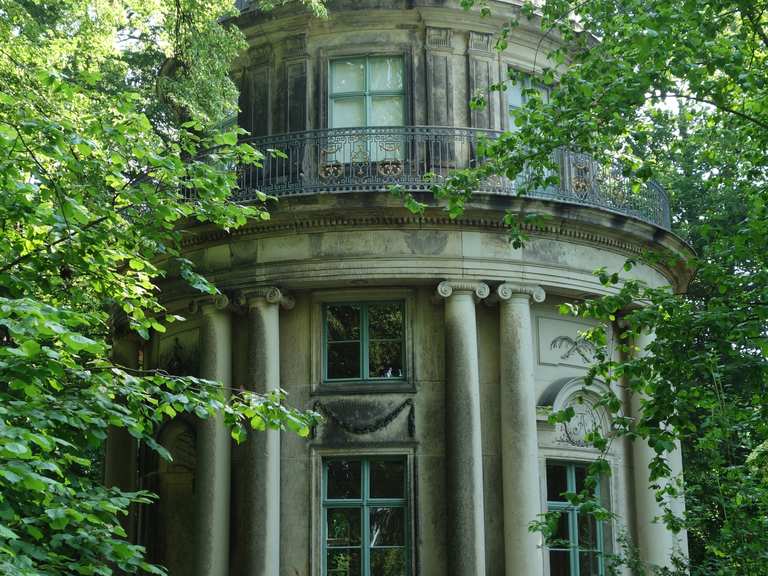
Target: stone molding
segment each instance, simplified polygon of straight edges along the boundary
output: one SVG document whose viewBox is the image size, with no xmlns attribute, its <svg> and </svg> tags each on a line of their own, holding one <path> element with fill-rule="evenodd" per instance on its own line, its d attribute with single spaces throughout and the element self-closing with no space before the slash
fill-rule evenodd
<svg viewBox="0 0 768 576">
<path fill-rule="evenodd" d="M 446 280 L 441 282 L 437 287 L 437 295 L 442 298 L 449 298 L 454 292 L 459 293 L 471 293 L 478 299 L 484 299 L 490 295 L 490 289 L 488 285 L 482 282 L 463 280 Z"/>
<path fill-rule="evenodd" d="M 499 300 L 508 300 L 514 296 L 523 296 L 527 298 L 532 298 L 535 303 L 543 303 L 547 295 L 541 286 L 537 285 L 514 283 L 504 283 L 496 287 L 495 294 Z"/>
<path fill-rule="evenodd" d="M 257 300 L 265 299 L 266 303 L 280 305 L 284 310 L 289 310 L 293 309 L 295 305 L 295 301 L 293 297 L 283 293 L 280 289 L 274 286 L 264 286 L 240 291 L 238 295 L 238 304 L 249 309 L 254 306 Z"/>
</svg>

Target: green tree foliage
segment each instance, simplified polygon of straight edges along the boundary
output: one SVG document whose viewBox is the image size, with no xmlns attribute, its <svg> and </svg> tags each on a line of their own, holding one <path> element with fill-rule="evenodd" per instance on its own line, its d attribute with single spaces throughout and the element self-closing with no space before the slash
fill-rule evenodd
<svg viewBox="0 0 768 576">
<path fill-rule="evenodd" d="M 181 225 L 192 218 L 232 229 L 250 218 L 269 218 L 264 206 L 239 207 L 229 200 L 236 181 L 232 165 L 259 163 L 262 154 L 238 141 L 238 130 L 220 128 L 236 111 L 237 91 L 228 76 L 232 61 L 245 44 L 239 30 L 231 24 L 232 5 L 226 0 L 0 0 L 0 573 L 10 575 L 111 574 L 115 571 L 161 573 L 143 560 L 143 549 L 128 543 L 119 522 L 131 503 L 147 502 L 151 495 L 106 489 L 99 484 L 100 473 L 88 455 L 99 453 L 109 425 L 128 429 L 133 436 L 168 457 L 167 452 L 153 442 L 153 433 L 163 420 L 185 411 L 205 418 L 222 410 L 235 438 L 241 441 L 247 428 L 286 427 L 306 436 L 316 415 L 287 408 L 278 393 L 267 398 L 239 392 L 227 398 L 215 382 L 126 369 L 112 364 L 109 342 L 115 316 L 122 315 L 130 328 L 145 338 L 181 318 L 165 313 L 154 284 L 170 268 L 179 270 L 192 287 L 210 295 L 217 291 L 180 254 Z M 306 0 L 308 6 L 322 10 L 321 2 Z"/>
<path fill-rule="evenodd" d="M 589 151 L 599 161 L 617 161 L 638 186 L 651 177 L 663 182 L 672 197 L 674 227 L 698 252 L 689 263 L 696 272 L 686 296 L 624 280 L 621 271 L 598 270 L 599 277 L 616 293 L 563 311 L 609 322 L 621 320 L 621 359 L 603 352 L 591 375 L 646 396 L 639 419 L 620 416 L 620 399 L 609 393 L 602 401 L 615 414 L 615 436 L 646 439 L 658 454 L 649 478 L 660 487 L 659 496 L 678 491 L 677 484 L 663 481 L 670 473 L 664 456 L 681 440 L 684 449 L 687 510 L 685 519 L 664 516 L 672 528 L 687 527 L 691 546 L 690 574 L 699 575 L 768 574 L 768 291 L 768 5 L 765 1 L 696 0 L 671 1 L 548 0 L 526 5 L 498 38 L 500 49 L 522 20 L 538 25 L 556 47 L 539 51 L 535 73 L 553 88 L 549 102 L 542 102 L 535 89 L 513 119 L 518 129 L 487 145 L 490 162 L 476 170 L 461 171 L 436 191 L 460 206 L 471 194 L 472 182 L 496 173 L 515 178 L 526 165 L 533 173 L 530 188 L 548 183 L 548 154 L 557 146 Z M 648 357 L 638 353 L 637 335 L 655 331 Z M 604 334 L 599 329 L 590 336 L 597 345 L 604 344 Z M 487 5 L 468 1 L 470 8 L 488 11 Z M 604 447 L 608 439 L 593 435 L 596 446 Z M 480 94 L 473 105 L 484 105 Z"/>
</svg>

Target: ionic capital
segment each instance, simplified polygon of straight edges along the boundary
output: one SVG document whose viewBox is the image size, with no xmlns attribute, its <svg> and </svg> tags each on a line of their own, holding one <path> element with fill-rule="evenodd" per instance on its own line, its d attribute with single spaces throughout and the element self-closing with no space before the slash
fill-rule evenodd
<svg viewBox="0 0 768 576">
<path fill-rule="evenodd" d="M 262 300 L 270 304 L 280 305 L 283 309 L 290 310 L 295 306 L 295 302 L 294 298 L 282 292 L 279 288 L 272 286 L 263 286 L 241 291 L 238 296 L 238 303 L 243 306 L 250 309 L 258 304 Z"/>
<path fill-rule="evenodd" d="M 197 313 L 206 314 L 226 309 L 230 303 L 230 299 L 224 294 L 221 293 L 197 298 L 190 301 L 189 306 L 190 313 L 195 314 Z"/>
<path fill-rule="evenodd" d="M 519 297 L 532 298 L 534 302 L 540 303 L 544 302 L 546 295 L 544 289 L 539 285 L 515 283 L 503 283 L 496 288 L 495 295 L 499 300 L 508 300 L 514 297 Z"/>
<path fill-rule="evenodd" d="M 482 282 L 466 280 L 447 280 L 440 283 L 437 288 L 437 295 L 442 298 L 448 298 L 455 293 L 467 293 L 472 294 L 478 299 L 483 299 L 489 296 L 490 292 L 489 286 Z"/>
</svg>

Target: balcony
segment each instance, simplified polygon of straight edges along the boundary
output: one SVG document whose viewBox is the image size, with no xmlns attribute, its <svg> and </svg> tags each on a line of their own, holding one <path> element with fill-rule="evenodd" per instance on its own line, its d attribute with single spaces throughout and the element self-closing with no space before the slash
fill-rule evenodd
<svg viewBox="0 0 768 576">
<path fill-rule="evenodd" d="M 240 174 L 239 202 L 255 201 L 257 191 L 278 197 L 328 193 L 387 191 L 391 185 L 398 185 L 408 192 L 428 192 L 432 184 L 449 175 L 452 170 L 478 165 L 483 159 L 477 153 L 479 140 L 498 136 L 497 132 L 467 128 L 411 126 L 314 130 L 247 139 L 248 143 L 267 154 L 262 168 L 243 167 Z M 633 191 L 630 181 L 617 168 L 600 165 L 587 155 L 559 149 L 552 157 L 559 170 L 560 185 L 526 192 L 526 197 L 602 209 L 640 220 L 666 230 L 672 228 L 668 198 L 662 187 L 652 181 Z M 504 196 L 518 196 L 524 173 L 514 180 L 498 177 L 486 179 L 476 192 Z"/>
</svg>

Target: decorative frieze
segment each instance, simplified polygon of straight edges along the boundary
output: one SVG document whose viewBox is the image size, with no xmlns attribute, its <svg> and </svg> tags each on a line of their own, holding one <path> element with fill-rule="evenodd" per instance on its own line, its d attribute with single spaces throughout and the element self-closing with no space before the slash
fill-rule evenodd
<svg viewBox="0 0 768 576">
<path fill-rule="evenodd" d="M 408 436 L 412 439 L 415 435 L 415 412 L 413 400 L 408 398 L 387 413 L 369 422 L 357 422 L 353 417 L 340 414 L 330 403 L 318 401 L 314 403 L 312 409 L 325 417 L 336 426 L 348 434 L 359 435 L 371 434 L 382 430 L 389 426 L 404 410 L 408 409 L 407 423 L 408 427 Z M 316 432 L 316 428 L 312 428 L 311 433 L 314 439 Z"/>
<path fill-rule="evenodd" d="M 257 46 L 250 47 L 247 53 L 247 60 L 250 65 L 262 65 L 271 63 L 274 55 L 274 51 L 270 43 Z"/>
<path fill-rule="evenodd" d="M 492 34 L 469 31 L 469 38 L 468 47 L 470 51 L 475 51 L 487 53 L 492 53 Z"/>
<path fill-rule="evenodd" d="M 305 55 L 307 50 L 307 38 L 306 34 L 297 34 L 299 35 L 290 36 L 282 40 L 282 46 L 286 56 L 293 57 Z"/>
<path fill-rule="evenodd" d="M 426 27 L 426 47 L 433 49 L 452 49 L 452 44 L 453 30 L 446 28 L 440 28 Z"/>
</svg>

